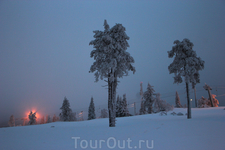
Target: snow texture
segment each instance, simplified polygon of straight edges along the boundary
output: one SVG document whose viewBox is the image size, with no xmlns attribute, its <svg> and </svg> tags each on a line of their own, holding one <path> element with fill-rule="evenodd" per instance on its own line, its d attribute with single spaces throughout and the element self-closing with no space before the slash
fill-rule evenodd
<svg viewBox="0 0 225 150">
<path fill-rule="evenodd" d="M 122 146 L 123 140 L 125 141 L 125 148 L 122 150 L 130 150 L 127 141 L 129 137 L 131 141 L 130 146 L 134 149 L 142 149 L 147 150 L 146 143 L 147 139 L 149 142 L 149 146 L 152 146 L 151 142 L 153 139 L 153 150 L 223 150 L 225 146 L 224 138 L 225 140 L 225 107 L 211 107 L 209 108 L 192 108 L 193 119 L 186 119 L 185 115 L 181 116 L 174 115 L 165 115 L 161 116 L 158 114 L 151 114 L 128 117 L 117 118 L 117 128 L 108 128 L 108 118 L 96 119 L 88 121 L 74 122 L 54 122 L 47 124 L 27 126 L 0 128 L 0 149 L 5 150 L 75 150 L 73 149 L 82 150 L 81 146 L 85 146 L 87 140 L 88 144 L 86 150 L 94 150 L 90 146 L 90 140 L 92 140 L 92 146 L 95 146 L 95 139 L 97 142 L 97 149 L 100 149 L 99 140 L 106 140 L 102 142 L 101 149 L 108 150 L 115 144 L 113 138 L 116 140 L 114 149 L 120 150 L 119 145 Z M 186 109 L 182 108 L 176 108 L 172 111 L 176 113 L 180 112 L 184 114 L 186 113 Z M 71 137 L 80 137 L 77 142 L 77 148 L 75 148 L 75 140 Z M 139 148 L 139 144 L 140 140 L 146 141 L 141 143 L 141 148 Z M 111 147 L 107 147 L 107 139 L 109 144 Z M 32 144 L 28 142 L 32 140 Z M 120 143 L 118 143 L 119 139 Z"/>
</svg>

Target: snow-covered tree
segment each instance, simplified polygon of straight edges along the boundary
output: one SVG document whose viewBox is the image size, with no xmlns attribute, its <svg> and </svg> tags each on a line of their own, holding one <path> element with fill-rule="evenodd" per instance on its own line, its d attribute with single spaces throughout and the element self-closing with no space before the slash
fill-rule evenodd
<svg viewBox="0 0 225 150">
<path fill-rule="evenodd" d="M 44 124 L 45 122 L 44 115 L 41 119 L 41 120 L 40 124 Z"/>
<path fill-rule="evenodd" d="M 100 118 L 107 118 L 108 116 L 107 109 L 103 109 L 101 110 L 101 114 Z"/>
<path fill-rule="evenodd" d="M 36 120 L 37 116 L 36 118 L 36 112 L 33 113 L 32 110 L 28 116 L 29 120 L 28 124 L 31 125 L 32 125 L 36 124 Z"/>
<path fill-rule="evenodd" d="M 59 116 L 58 118 L 54 113 L 53 119 L 52 117 L 52 122 L 55 122 L 59 120 Z"/>
<path fill-rule="evenodd" d="M 213 104 L 214 107 L 218 107 L 219 103 L 219 102 L 216 98 L 215 99 L 216 95 L 212 94 L 212 98 Z"/>
<path fill-rule="evenodd" d="M 15 120 L 13 115 L 11 115 L 8 123 L 10 127 L 16 126 L 15 125 Z"/>
<path fill-rule="evenodd" d="M 147 113 L 150 114 L 154 111 L 153 110 L 152 106 L 154 102 L 155 98 L 153 96 L 154 91 L 155 92 L 153 88 L 153 86 L 151 86 L 148 82 L 147 91 L 145 91 L 143 96 L 144 100 L 144 105 L 146 109 L 147 107 Z"/>
<path fill-rule="evenodd" d="M 45 123 L 50 123 L 51 122 L 51 118 L 50 115 L 46 115 L 46 118 Z"/>
<path fill-rule="evenodd" d="M 123 98 L 119 97 L 119 95 L 117 96 L 116 107 L 116 117 L 121 117 L 122 115 L 122 107 L 123 107 L 122 103 L 122 99 Z"/>
<path fill-rule="evenodd" d="M 91 100 L 88 111 L 88 120 L 96 119 L 95 108 L 94 104 L 93 97 L 91 97 Z"/>
<path fill-rule="evenodd" d="M 168 57 L 171 58 L 175 57 L 174 58 L 173 62 L 168 66 L 168 69 L 170 74 L 174 73 L 175 77 L 174 78 L 174 83 L 182 83 L 182 77 L 184 77 L 186 85 L 187 101 L 188 109 L 187 113 L 187 117 L 188 119 L 191 118 L 191 108 L 189 96 L 189 83 L 192 83 L 192 86 L 194 86 L 198 83 L 200 83 L 200 78 L 199 71 L 203 69 L 204 69 L 204 61 L 199 57 L 197 57 L 197 55 L 195 51 L 193 49 L 194 44 L 188 39 L 184 38 L 183 41 L 180 42 L 179 40 L 174 41 L 174 45 L 175 44 L 172 48 L 172 50 L 168 51 Z"/>
<path fill-rule="evenodd" d="M 70 105 L 69 101 L 65 96 L 63 102 L 63 103 L 61 108 L 59 108 L 63 111 L 58 115 L 60 116 L 60 120 L 65 121 L 70 121 L 73 119 L 71 117 L 72 111 L 70 107 Z"/>
<path fill-rule="evenodd" d="M 182 108 L 182 105 L 181 105 L 179 96 L 177 91 L 176 90 L 176 95 L 175 100 L 176 106 L 174 107 L 178 108 Z"/>
<path fill-rule="evenodd" d="M 128 116 L 129 114 L 129 112 L 127 106 L 126 94 L 123 95 L 122 106 L 121 117 Z"/>
<path fill-rule="evenodd" d="M 141 107 L 139 111 L 139 115 L 146 114 L 146 111 L 144 101 L 141 101 Z"/>
<path fill-rule="evenodd" d="M 126 28 L 121 25 L 123 24 L 117 24 L 111 28 L 109 26 L 106 20 L 104 22 L 104 31 L 98 31 L 100 30 L 93 31 L 94 33 L 94 37 L 95 39 L 90 42 L 89 45 L 93 45 L 94 49 L 91 53 L 89 57 L 94 58 L 95 62 L 93 64 L 90 69 L 90 72 L 93 73 L 95 72 L 95 76 L 96 82 L 100 79 L 102 80 L 107 77 L 108 89 L 108 101 L 109 121 L 109 126 L 111 127 L 115 127 L 116 107 L 116 91 L 118 80 L 118 78 L 120 78 L 128 75 L 128 71 L 133 71 L 133 73 L 135 72 L 135 68 L 133 66 L 134 60 L 132 56 L 126 51 L 129 46 L 128 42 L 129 38 L 126 34 L 125 32 Z"/>
<path fill-rule="evenodd" d="M 211 106 L 210 100 L 206 98 L 204 98 L 203 96 L 199 99 L 198 100 L 198 108 L 207 108 Z"/>
<path fill-rule="evenodd" d="M 157 112 L 155 113 L 162 111 L 166 111 L 166 112 L 170 111 L 174 109 L 174 107 L 165 101 L 160 98 L 160 93 L 157 93 L 155 94 L 156 96 L 154 103 L 154 109 L 153 107 L 154 112 Z"/>
</svg>

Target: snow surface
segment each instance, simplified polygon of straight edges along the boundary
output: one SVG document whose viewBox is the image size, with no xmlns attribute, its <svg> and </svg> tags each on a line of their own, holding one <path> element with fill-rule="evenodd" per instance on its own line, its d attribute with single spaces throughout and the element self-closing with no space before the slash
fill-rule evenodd
<svg viewBox="0 0 225 150">
<path fill-rule="evenodd" d="M 192 108 L 192 119 L 187 119 L 186 115 L 183 116 L 171 115 L 169 111 L 167 115 L 160 116 L 159 114 L 152 114 L 129 117 L 117 118 L 116 127 L 108 127 L 108 118 L 76 122 L 57 122 L 39 125 L 35 125 L 15 127 L 0 128 L 0 150 L 12 150 L 17 149 L 26 150 L 64 150 L 81 149 L 87 146 L 87 149 L 91 149 L 90 140 L 93 140 L 91 145 L 95 146 L 95 140 L 97 140 L 97 149 L 102 149 L 104 150 L 109 149 L 115 146 L 115 149 L 120 149 L 118 146 L 120 140 L 120 146 L 123 146 L 123 139 L 125 143 L 125 149 L 139 149 L 140 144 L 142 149 L 150 149 L 145 146 L 148 140 L 148 146 L 156 150 L 225 150 L 225 107 L 218 107 L 216 108 Z M 186 113 L 187 109 L 181 108 L 175 108 L 173 112 L 179 112 Z M 75 146 L 75 139 L 71 138 L 81 137 L 79 138 Z M 127 139 L 133 140 L 128 144 Z M 100 148 L 100 140 L 106 140 L 102 142 Z M 145 142 L 140 142 L 141 139 Z M 151 144 L 153 139 L 153 145 Z"/>
</svg>

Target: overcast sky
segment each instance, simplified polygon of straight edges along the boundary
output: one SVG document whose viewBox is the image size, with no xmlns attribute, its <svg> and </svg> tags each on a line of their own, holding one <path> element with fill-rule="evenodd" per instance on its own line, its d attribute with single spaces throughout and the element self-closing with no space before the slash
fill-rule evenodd
<svg viewBox="0 0 225 150">
<path fill-rule="evenodd" d="M 89 56 L 94 47 L 88 45 L 93 38 L 93 30 L 103 30 L 103 23 L 106 18 L 110 27 L 120 22 L 126 29 L 126 33 L 131 38 L 128 42 L 130 46 L 127 51 L 132 55 L 135 61 L 136 72 L 134 75 L 130 72 L 129 76 L 121 79 L 116 93 L 120 95 L 126 93 L 129 103 L 139 100 L 137 94 L 140 90 L 140 83 L 142 80 L 144 92 L 146 90 L 148 81 L 154 87 L 155 91 L 161 93 L 161 98 L 174 105 L 174 98 L 176 89 L 180 95 L 182 105 L 186 103 L 185 88 L 184 82 L 179 85 L 173 83 L 173 75 L 169 75 L 168 66 L 174 60 L 168 57 L 167 51 L 171 50 L 173 45 L 174 40 L 182 40 L 187 37 L 194 45 L 193 49 L 197 52 L 197 56 L 201 57 L 205 62 L 205 69 L 200 72 L 200 77 L 201 83 L 196 86 L 198 100 L 201 96 L 208 97 L 207 92 L 201 87 L 206 83 L 213 87 L 213 93 L 219 95 L 225 94 L 225 82 L 224 77 L 225 57 L 225 1 L 221 0 L 183 1 L 152 1 L 54 1 L 0 1 L 0 120 L 8 119 L 12 113 L 16 118 L 25 117 L 30 110 L 38 110 L 40 115 L 54 114 L 58 115 L 65 95 L 70 103 L 73 111 L 79 111 L 89 106 L 91 95 L 94 99 L 96 109 L 107 107 L 107 88 L 103 87 L 107 83 L 103 81 L 95 82 L 94 74 L 88 72 L 94 60 Z M 225 100 L 225 96 L 221 96 L 217 99 L 224 104 Z M 191 97 L 195 98 L 192 92 Z"/>
</svg>

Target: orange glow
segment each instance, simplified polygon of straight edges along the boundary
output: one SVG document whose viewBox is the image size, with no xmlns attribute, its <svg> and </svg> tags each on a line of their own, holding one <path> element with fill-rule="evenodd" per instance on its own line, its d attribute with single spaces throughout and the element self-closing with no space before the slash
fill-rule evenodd
<svg viewBox="0 0 225 150">
<path fill-rule="evenodd" d="M 26 117 L 28 118 L 30 117 L 28 117 L 31 111 L 33 112 L 31 113 L 35 113 L 36 112 L 36 118 L 37 120 L 40 116 L 39 112 L 36 111 L 37 110 L 32 110 L 27 112 L 26 113 Z"/>
</svg>

